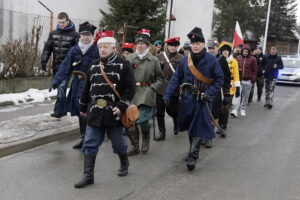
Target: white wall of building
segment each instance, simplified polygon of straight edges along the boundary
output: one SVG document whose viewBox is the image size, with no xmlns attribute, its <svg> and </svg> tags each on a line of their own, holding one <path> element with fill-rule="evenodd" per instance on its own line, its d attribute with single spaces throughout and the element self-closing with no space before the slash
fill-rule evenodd
<svg viewBox="0 0 300 200">
<path fill-rule="evenodd" d="M 177 36 L 181 37 L 181 44 L 188 40 L 187 35 L 195 26 L 202 28 L 202 31 L 206 40 L 211 38 L 212 30 L 213 11 L 214 5 L 214 0 L 173 0 L 173 9 L 172 14 L 176 17 L 176 21 L 171 21 L 171 26 L 170 37 Z M 169 25 L 167 22 L 166 27 L 166 39 L 168 35 L 168 29 Z M 170 0 L 169 1 L 167 18 L 169 18 L 170 4 Z"/>
<path fill-rule="evenodd" d="M 39 47 L 42 49 L 45 41 L 47 40 L 50 30 L 50 15 L 49 11 L 42 6 L 37 0 L 0 0 L 0 45 L 14 40 L 20 40 L 24 41 L 28 37 L 30 38 L 32 27 L 38 25 L 42 25 L 42 31 L 40 37 Z M 78 25 L 83 22 L 88 20 L 93 24 L 98 27 L 100 21 L 101 15 L 99 10 L 100 8 L 106 11 L 108 10 L 107 0 L 41 0 L 49 9 L 53 11 L 54 18 L 53 25 L 53 29 L 55 29 L 57 22 L 56 18 L 59 12 L 63 11 L 67 13 L 75 25 L 77 32 L 78 30 Z"/>
<path fill-rule="evenodd" d="M 83 19 L 95 21 L 99 21 L 100 15 L 99 9 L 107 10 L 108 6 L 107 4 L 107 0 L 41 0 L 49 9 L 53 11 L 55 17 L 58 13 L 63 11 L 68 13 L 71 19 Z M 16 11 L 21 12 L 28 14 L 36 14 L 40 15 L 49 16 L 49 12 L 42 6 L 38 2 L 38 0 L 0 0 L 0 8 L 8 10 Z"/>
</svg>

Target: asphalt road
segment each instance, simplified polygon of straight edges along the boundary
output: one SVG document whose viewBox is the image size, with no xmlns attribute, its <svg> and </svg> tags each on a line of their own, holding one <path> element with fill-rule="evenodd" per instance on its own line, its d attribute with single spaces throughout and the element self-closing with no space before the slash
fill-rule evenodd
<svg viewBox="0 0 300 200">
<path fill-rule="evenodd" d="M 263 102 L 255 102 L 250 105 L 245 118 L 230 119 L 228 130 L 229 136 L 225 139 L 215 138 L 212 149 L 200 148 L 200 158 L 195 171 L 189 172 L 186 168 L 185 158 L 188 148 L 188 141 L 186 133 L 182 132 L 177 136 L 172 135 L 171 131 L 173 128 L 171 119 L 167 118 L 167 124 L 169 128 L 167 139 L 162 142 L 151 141 L 151 148 L 149 153 L 145 155 L 140 155 L 130 158 L 130 171 L 127 177 L 118 178 L 117 173 L 119 166 L 118 157 L 112 153 L 111 143 L 107 142 L 102 146 L 96 162 L 95 173 L 95 185 L 82 189 L 74 189 L 73 185 L 82 175 L 83 156 L 81 152 L 72 150 L 71 146 L 75 141 L 71 139 L 56 142 L 27 151 L 0 159 L 0 200 L 40 200 L 91 199 L 112 200 L 123 199 L 156 200 L 165 199 L 180 200 L 184 199 L 197 200 L 201 199 L 248 200 L 300 200 L 300 123 L 299 118 L 300 108 L 299 104 L 300 94 L 300 87 L 278 86 L 276 90 L 274 108 L 269 110 L 263 108 Z"/>
</svg>

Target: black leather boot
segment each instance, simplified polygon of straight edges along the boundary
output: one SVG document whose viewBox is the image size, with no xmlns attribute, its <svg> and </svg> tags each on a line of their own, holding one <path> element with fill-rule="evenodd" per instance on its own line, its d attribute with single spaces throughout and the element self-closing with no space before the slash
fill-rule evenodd
<svg viewBox="0 0 300 200">
<path fill-rule="evenodd" d="M 178 119 L 176 118 L 171 118 L 173 119 L 174 129 L 174 135 L 178 135 L 179 131 Z"/>
<path fill-rule="evenodd" d="M 79 116 L 79 125 L 81 137 L 81 140 L 75 144 L 73 145 L 73 149 L 82 149 L 84 138 L 86 131 L 86 117 L 82 116 Z"/>
<path fill-rule="evenodd" d="M 132 139 L 131 144 L 131 148 L 128 152 L 127 155 L 130 156 L 136 155 L 140 153 L 139 146 L 139 130 L 137 125 L 136 124 L 134 130 L 130 129 L 128 130 L 128 134 L 131 138 Z"/>
<path fill-rule="evenodd" d="M 157 119 L 159 131 L 159 136 L 154 138 L 155 141 L 158 141 L 165 140 L 166 131 L 165 126 L 165 121 L 164 117 L 158 117 L 157 115 Z"/>
<path fill-rule="evenodd" d="M 192 142 L 192 138 L 193 137 L 189 136 L 189 142 L 190 146 Z M 186 156 L 185 161 L 188 161 L 189 154 L 188 152 L 187 158 Z"/>
<path fill-rule="evenodd" d="M 195 169 L 196 162 L 199 156 L 200 145 L 201 143 L 201 138 L 197 137 L 193 137 L 191 142 L 190 147 L 187 163 L 187 169 L 191 171 Z"/>
<path fill-rule="evenodd" d="M 141 152 L 143 153 L 147 153 L 149 151 L 150 143 L 150 130 L 142 130 L 142 143 Z"/>
<path fill-rule="evenodd" d="M 91 184 L 94 184 L 94 169 L 96 157 L 96 155 L 84 155 L 84 173 L 82 178 L 79 182 L 75 183 L 74 187 L 77 188 L 82 188 L 87 186 Z"/>
<path fill-rule="evenodd" d="M 121 154 L 123 155 L 119 155 L 120 161 L 120 168 L 118 172 L 118 176 L 127 176 L 128 172 L 129 162 L 127 155 L 128 154 Z"/>
</svg>

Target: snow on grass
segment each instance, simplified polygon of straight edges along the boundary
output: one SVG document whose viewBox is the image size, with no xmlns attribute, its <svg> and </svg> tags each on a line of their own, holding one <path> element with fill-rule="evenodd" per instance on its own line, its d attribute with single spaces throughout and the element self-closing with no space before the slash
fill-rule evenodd
<svg viewBox="0 0 300 200">
<path fill-rule="evenodd" d="M 57 94 L 57 90 L 53 90 L 50 92 L 49 93 L 48 89 L 41 90 L 35 89 L 29 89 L 28 91 L 20 93 L 14 93 L 4 94 L 0 94 L 0 103 L 8 102 L 12 102 L 16 105 L 18 105 L 21 103 L 34 102 L 32 103 L 39 102 L 43 102 L 47 100 L 51 100 L 51 97 L 55 97 Z"/>
</svg>

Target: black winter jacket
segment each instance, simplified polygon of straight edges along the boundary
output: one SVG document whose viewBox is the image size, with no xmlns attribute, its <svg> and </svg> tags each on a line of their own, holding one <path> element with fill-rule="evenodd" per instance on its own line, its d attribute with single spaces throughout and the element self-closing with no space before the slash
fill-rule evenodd
<svg viewBox="0 0 300 200">
<path fill-rule="evenodd" d="M 258 54 L 260 55 L 255 55 L 255 57 L 257 61 L 258 70 L 257 72 L 257 76 L 263 76 L 264 74 L 266 62 L 266 57 L 262 54 Z"/>
<path fill-rule="evenodd" d="M 227 61 L 225 57 L 220 55 L 219 53 L 217 56 L 217 57 L 219 61 L 220 65 L 221 66 L 224 77 L 224 83 L 222 89 L 223 87 L 223 92 L 224 94 L 228 94 L 230 93 L 231 81 L 231 74 L 230 69 L 228 65 Z"/>
<path fill-rule="evenodd" d="M 45 67 L 47 63 L 52 52 L 53 54 L 53 61 L 52 66 L 53 70 L 58 71 L 59 66 L 62 62 L 71 48 L 76 45 L 80 36 L 79 35 L 75 30 L 75 26 L 70 20 L 70 22 L 69 26 L 64 29 L 61 29 L 58 25 L 56 30 L 50 32 L 49 36 L 46 43 L 45 43 L 43 51 L 41 57 L 41 65 Z"/>
</svg>

